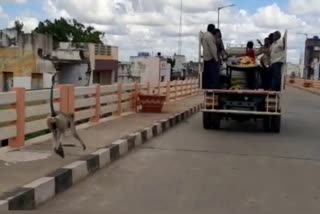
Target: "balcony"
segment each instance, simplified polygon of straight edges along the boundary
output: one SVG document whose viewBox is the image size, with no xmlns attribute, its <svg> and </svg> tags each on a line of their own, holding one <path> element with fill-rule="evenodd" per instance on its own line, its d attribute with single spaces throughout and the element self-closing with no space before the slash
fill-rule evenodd
<svg viewBox="0 0 320 214">
<path fill-rule="evenodd" d="M 113 46 L 109 46 L 100 44 L 96 44 L 95 47 L 95 52 L 96 60 L 118 60 L 118 47 Z"/>
</svg>

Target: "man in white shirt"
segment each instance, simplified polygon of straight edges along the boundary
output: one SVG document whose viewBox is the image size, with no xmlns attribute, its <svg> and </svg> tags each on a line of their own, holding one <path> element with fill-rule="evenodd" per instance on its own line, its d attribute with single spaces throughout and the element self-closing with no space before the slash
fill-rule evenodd
<svg viewBox="0 0 320 214">
<path fill-rule="evenodd" d="M 281 91 L 282 75 L 282 69 L 283 65 L 285 62 L 285 49 L 286 51 L 285 36 L 282 40 L 281 37 L 281 33 L 277 30 L 274 34 L 274 42 L 271 47 L 271 87 L 270 89 L 274 91 Z"/>
<path fill-rule="evenodd" d="M 204 67 L 202 79 L 202 88 L 205 89 L 218 89 L 219 87 L 219 78 L 220 74 L 219 69 L 219 62 L 218 53 L 215 36 L 214 37 L 215 27 L 213 24 L 209 24 L 208 27 L 207 31 L 203 36 L 201 39 L 203 50 Z"/>
</svg>

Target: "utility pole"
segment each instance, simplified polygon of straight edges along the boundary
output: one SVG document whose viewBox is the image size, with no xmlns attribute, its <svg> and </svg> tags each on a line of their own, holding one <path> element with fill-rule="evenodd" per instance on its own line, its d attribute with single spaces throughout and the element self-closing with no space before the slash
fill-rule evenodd
<svg viewBox="0 0 320 214">
<path fill-rule="evenodd" d="M 230 7 L 234 7 L 236 5 L 232 4 L 231 5 L 221 6 L 223 7 L 218 7 L 218 29 L 220 26 L 220 10 Z"/>
<path fill-rule="evenodd" d="M 180 16 L 179 31 L 179 35 L 178 50 L 178 54 L 181 55 L 182 53 L 181 54 L 182 50 L 182 16 L 183 4 L 182 0 L 181 0 L 180 5 Z"/>
</svg>

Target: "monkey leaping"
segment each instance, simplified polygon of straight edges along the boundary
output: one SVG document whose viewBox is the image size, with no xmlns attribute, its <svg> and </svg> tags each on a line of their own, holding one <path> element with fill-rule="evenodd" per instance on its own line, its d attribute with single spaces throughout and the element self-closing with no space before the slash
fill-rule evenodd
<svg viewBox="0 0 320 214">
<path fill-rule="evenodd" d="M 83 148 L 83 150 L 86 150 L 86 146 L 85 144 L 79 136 L 76 130 L 75 123 L 75 122 L 72 116 L 63 112 L 55 111 L 54 106 L 54 96 L 53 98 L 56 73 L 52 76 L 52 83 L 50 91 L 50 115 L 47 119 L 47 125 L 49 129 L 52 133 L 53 139 L 53 146 L 54 152 L 58 155 L 63 158 L 65 157 L 65 152 L 64 154 L 63 146 L 68 146 L 66 145 L 62 145 L 62 138 L 64 134 L 65 136 L 66 131 L 70 129 L 73 136 L 73 137 L 79 141 Z"/>
</svg>

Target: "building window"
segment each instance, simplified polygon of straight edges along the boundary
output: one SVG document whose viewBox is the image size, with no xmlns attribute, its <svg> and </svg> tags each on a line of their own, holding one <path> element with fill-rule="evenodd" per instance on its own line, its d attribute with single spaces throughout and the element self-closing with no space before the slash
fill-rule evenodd
<svg viewBox="0 0 320 214">
<path fill-rule="evenodd" d="M 10 91 L 12 89 L 13 85 L 13 76 L 14 78 L 13 72 L 3 72 L 2 75 L 3 73 L 2 86 L 2 90 L 5 91 Z"/>
<path fill-rule="evenodd" d="M 41 73 L 32 73 L 31 80 L 31 89 L 34 90 L 42 89 L 43 87 L 43 74 Z"/>
</svg>

